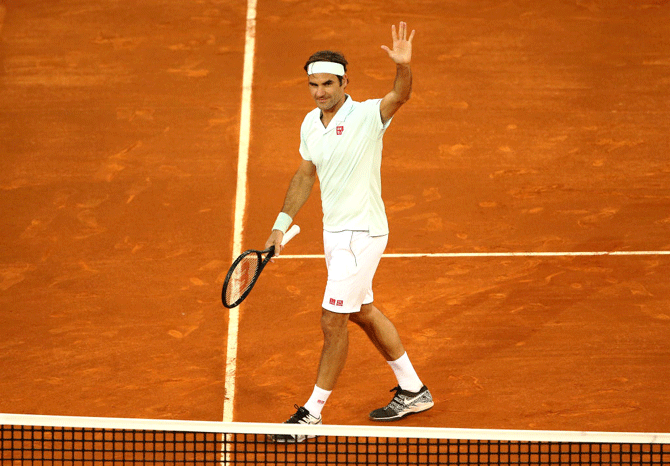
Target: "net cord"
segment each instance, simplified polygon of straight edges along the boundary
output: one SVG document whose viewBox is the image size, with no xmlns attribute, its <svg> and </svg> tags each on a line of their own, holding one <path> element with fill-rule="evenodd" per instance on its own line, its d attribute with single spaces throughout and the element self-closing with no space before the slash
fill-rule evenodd
<svg viewBox="0 0 670 466">
<path fill-rule="evenodd" d="M 463 440 L 480 440 L 549 442 L 601 443 L 650 444 L 670 444 L 670 433 L 614 432 L 543 430 L 513 430 L 419 427 L 391 426 L 297 425 L 266 423 L 224 422 L 121 418 L 9 414 L 0 413 L 0 425 L 9 425 L 61 427 L 93 429 L 144 430 L 157 430 L 187 432 L 203 432 L 237 434 L 292 434 L 309 432 L 319 436 L 398 438 L 444 439 Z"/>
</svg>

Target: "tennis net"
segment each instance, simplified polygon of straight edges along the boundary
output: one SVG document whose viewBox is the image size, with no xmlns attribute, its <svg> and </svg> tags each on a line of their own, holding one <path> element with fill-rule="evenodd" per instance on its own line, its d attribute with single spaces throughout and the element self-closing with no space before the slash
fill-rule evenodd
<svg viewBox="0 0 670 466">
<path fill-rule="evenodd" d="M 276 465 L 622 465 L 633 466 L 670 464 L 670 434 L 498 430 L 354 426 L 309 426 L 299 425 L 77 417 L 0 414 L 2 465 Z M 275 435 L 315 435 L 301 443 L 277 443 Z"/>
</svg>

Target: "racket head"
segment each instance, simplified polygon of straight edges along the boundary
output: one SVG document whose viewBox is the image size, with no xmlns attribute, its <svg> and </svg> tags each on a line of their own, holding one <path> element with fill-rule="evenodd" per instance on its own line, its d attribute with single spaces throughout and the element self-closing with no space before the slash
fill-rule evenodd
<svg viewBox="0 0 670 466">
<path fill-rule="evenodd" d="M 227 308 L 233 308 L 239 305 L 248 295 L 258 279 L 264 266 L 274 253 L 274 248 L 265 251 L 249 250 L 241 254 L 232 264 L 225 278 L 221 297 L 223 305 Z M 264 261 L 263 254 L 267 254 Z"/>
</svg>

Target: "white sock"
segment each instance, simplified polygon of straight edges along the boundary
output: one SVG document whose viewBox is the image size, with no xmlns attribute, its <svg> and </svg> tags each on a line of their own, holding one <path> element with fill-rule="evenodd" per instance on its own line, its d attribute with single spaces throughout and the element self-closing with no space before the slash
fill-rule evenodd
<svg viewBox="0 0 670 466">
<path fill-rule="evenodd" d="M 417 392 L 424 386 L 413 367 L 406 352 L 400 358 L 394 361 L 387 361 L 391 367 L 397 379 L 399 386 L 404 390 L 412 392 Z"/>
<path fill-rule="evenodd" d="M 332 391 L 324 390 L 315 385 L 312 395 L 304 406 L 309 412 L 313 416 L 318 418 L 321 414 L 321 412 L 326 402 Z"/>
</svg>

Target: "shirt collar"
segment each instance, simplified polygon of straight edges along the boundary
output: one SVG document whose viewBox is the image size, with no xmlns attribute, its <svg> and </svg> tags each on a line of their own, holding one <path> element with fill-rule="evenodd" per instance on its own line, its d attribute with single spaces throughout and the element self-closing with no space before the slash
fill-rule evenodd
<svg viewBox="0 0 670 466">
<path fill-rule="evenodd" d="M 347 94 L 345 94 L 345 101 L 343 104 L 329 123 L 329 125 L 324 129 L 320 120 L 321 112 L 320 110 L 318 114 L 317 123 L 322 127 L 326 133 L 336 126 L 334 123 L 337 122 L 343 122 L 352 110 L 353 106 L 353 101 L 351 97 Z"/>
<path fill-rule="evenodd" d="M 351 97 L 347 94 L 345 94 L 345 101 L 341 108 L 338 111 L 332 120 L 344 121 L 350 112 L 353 106 L 353 102 Z"/>
</svg>

